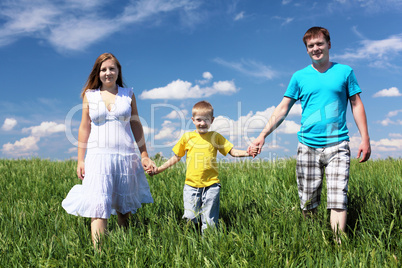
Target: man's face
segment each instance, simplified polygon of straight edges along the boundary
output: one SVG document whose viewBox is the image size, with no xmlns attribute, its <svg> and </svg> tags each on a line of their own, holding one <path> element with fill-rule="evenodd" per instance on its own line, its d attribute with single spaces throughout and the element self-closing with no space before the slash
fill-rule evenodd
<svg viewBox="0 0 402 268">
<path fill-rule="evenodd" d="M 307 52 L 311 59 L 312 59 L 313 63 L 324 63 L 328 61 L 329 61 L 329 50 L 331 47 L 331 43 L 326 41 L 324 36 L 321 32 L 320 35 L 312 37 L 311 39 L 307 40 L 306 44 Z"/>
<path fill-rule="evenodd" d="M 214 118 L 208 113 L 206 114 L 197 114 L 192 117 L 192 120 L 193 122 L 196 127 L 196 131 L 201 134 L 203 134 L 207 133 L 212 123 Z"/>
</svg>

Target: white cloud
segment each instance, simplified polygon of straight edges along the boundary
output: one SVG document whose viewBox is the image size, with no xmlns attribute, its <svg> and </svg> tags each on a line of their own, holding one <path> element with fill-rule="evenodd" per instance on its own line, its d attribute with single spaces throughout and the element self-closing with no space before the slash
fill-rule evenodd
<svg viewBox="0 0 402 268">
<path fill-rule="evenodd" d="M 402 141 L 401 137 L 394 137 L 396 138 L 386 139 L 381 139 L 377 141 L 373 140 L 370 141 L 371 149 L 372 153 L 372 157 L 383 157 L 381 158 L 388 156 L 400 156 L 400 152 L 402 149 Z M 357 135 L 358 136 L 351 136 L 350 139 L 350 147 L 353 152 L 354 155 L 357 155 L 358 149 L 361 143 L 361 137 Z"/>
<path fill-rule="evenodd" d="M 3 154 L 8 155 L 14 157 L 23 157 L 32 156 L 35 152 L 35 151 L 39 150 L 38 143 L 42 137 L 46 137 L 51 135 L 55 133 L 64 132 L 65 130 L 65 124 L 58 124 L 54 122 L 42 122 L 39 126 L 35 126 L 23 129 L 22 132 L 25 133 L 30 133 L 30 135 L 17 141 L 14 143 L 10 143 L 4 144 L 2 150 Z"/>
<path fill-rule="evenodd" d="M 242 11 L 236 15 L 234 19 L 236 21 L 243 19 L 244 19 L 245 15 L 244 17 L 245 12 L 243 11 Z"/>
<path fill-rule="evenodd" d="M 178 80 L 171 82 L 167 86 L 144 91 L 140 94 L 139 98 L 144 99 L 182 99 L 199 98 L 203 98 L 211 96 L 217 94 L 230 95 L 238 91 L 233 81 L 219 81 L 213 83 L 212 87 L 201 87 L 198 85 L 193 86 L 191 82 L 185 81 L 178 79 Z"/>
<path fill-rule="evenodd" d="M 108 37 L 117 32 L 124 31 L 127 27 L 147 21 L 155 21 L 160 20 L 160 14 L 165 14 L 180 11 L 178 14 L 185 17 L 183 23 L 189 25 L 197 21 L 197 17 L 193 12 L 200 6 L 199 2 L 190 0 L 182 0 L 178 1 L 168 0 L 150 0 L 128 1 L 122 13 L 118 14 L 114 17 L 107 17 L 102 10 L 107 9 L 110 4 L 114 5 L 117 3 L 100 0 L 85 1 L 73 0 L 68 0 L 54 2 L 49 0 L 34 1 L 24 0 L 16 0 L 12 1 L 3 1 L 0 5 L 0 16 L 5 21 L 0 31 L 0 46 L 7 45 L 23 37 L 27 36 L 36 38 L 47 41 L 59 50 L 81 50 L 86 48 L 98 41 Z"/>
<path fill-rule="evenodd" d="M 187 117 L 188 111 L 184 109 L 184 110 L 177 111 L 175 110 L 171 111 L 170 113 L 163 117 L 163 118 L 172 119 L 185 119 L 186 115 Z"/>
<path fill-rule="evenodd" d="M 383 89 L 374 94 L 373 97 L 397 97 L 402 96 L 402 95 L 396 87 L 392 87 L 388 89 Z"/>
<path fill-rule="evenodd" d="M 198 80 L 197 83 L 201 85 L 207 84 L 208 83 L 212 80 L 213 76 L 210 72 L 204 72 L 202 76 L 203 76 L 204 80 Z"/>
<path fill-rule="evenodd" d="M 402 139 L 382 139 L 378 141 L 371 141 L 371 144 L 374 150 L 383 151 L 387 152 L 390 151 L 402 151 Z"/>
<path fill-rule="evenodd" d="M 288 114 L 288 116 L 301 116 L 302 112 L 301 104 L 294 104 Z"/>
<path fill-rule="evenodd" d="M 203 74 L 203 78 L 207 80 L 211 80 L 213 77 L 211 73 L 209 72 L 204 72 Z"/>
<path fill-rule="evenodd" d="M 39 150 L 39 148 L 37 144 L 38 143 L 40 139 L 39 137 L 29 136 L 30 137 L 23 138 L 13 144 L 10 143 L 4 144 L 2 150 L 3 154 L 14 157 L 25 157 L 33 155 L 35 151 Z"/>
<path fill-rule="evenodd" d="M 170 121 L 169 120 L 165 120 L 162 125 L 162 129 L 154 136 L 155 140 L 160 140 L 164 139 L 171 140 L 177 140 L 179 139 L 182 132 L 175 127 L 177 126 Z"/>
<path fill-rule="evenodd" d="M 295 19 L 290 17 L 285 17 L 275 16 L 272 18 L 283 22 L 282 23 L 281 25 L 283 26 L 286 25 L 290 23 Z"/>
<path fill-rule="evenodd" d="M 67 152 L 67 153 L 71 154 L 69 153 L 77 153 L 78 149 L 78 147 L 71 147 L 73 148 L 69 148 Z"/>
<path fill-rule="evenodd" d="M 9 131 L 13 129 L 17 124 L 17 120 L 16 120 L 13 118 L 6 118 L 2 126 L 2 130 L 7 131 Z"/>
<path fill-rule="evenodd" d="M 389 124 L 394 124 L 394 122 L 389 118 L 387 118 L 381 121 L 380 122 L 381 125 L 386 126 L 391 125 Z"/>
<path fill-rule="evenodd" d="M 387 117 L 394 117 L 398 115 L 398 113 L 402 113 L 402 109 L 400 110 L 390 111 L 387 115 Z"/>
<path fill-rule="evenodd" d="M 22 132 L 30 132 L 32 136 L 37 137 L 43 137 L 48 136 L 52 134 L 65 131 L 65 125 L 63 124 L 58 124 L 54 122 L 42 122 L 39 126 L 35 126 L 23 129 Z"/>
<path fill-rule="evenodd" d="M 278 73 L 272 69 L 272 68 L 261 63 L 257 62 L 253 60 L 242 60 L 239 62 L 229 62 L 220 58 L 217 58 L 213 61 L 221 65 L 235 70 L 239 72 L 249 76 L 268 79 L 272 79 L 276 77 Z"/>
<path fill-rule="evenodd" d="M 402 133 L 389 133 L 389 136 L 392 138 L 402 138 Z"/>
<path fill-rule="evenodd" d="M 360 46 L 354 49 L 349 49 L 347 53 L 331 56 L 335 59 L 350 60 L 368 60 L 374 63 L 370 66 L 377 67 L 385 67 L 389 66 L 389 61 L 395 58 L 402 53 L 402 34 L 398 34 L 382 40 L 364 40 L 360 41 Z"/>
</svg>

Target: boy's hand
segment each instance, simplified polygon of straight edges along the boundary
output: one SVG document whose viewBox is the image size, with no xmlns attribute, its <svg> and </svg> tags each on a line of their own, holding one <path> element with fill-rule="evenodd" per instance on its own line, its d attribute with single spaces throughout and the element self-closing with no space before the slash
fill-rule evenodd
<svg viewBox="0 0 402 268">
<path fill-rule="evenodd" d="M 259 152 L 259 147 L 253 144 L 251 144 L 247 149 L 247 153 L 254 158 L 256 157 L 254 156 L 257 156 Z"/>
<path fill-rule="evenodd" d="M 254 157 L 258 155 L 258 147 L 255 147 L 252 145 L 251 144 L 247 150 L 247 153 L 254 158 Z"/>
<path fill-rule="evenodd" d="M 159 172 L 158 167 L 154 167 L 153 169 L 151 168 L 146 170 L 147 174 L 151 176 L 159 174 Z"/>
</svg>

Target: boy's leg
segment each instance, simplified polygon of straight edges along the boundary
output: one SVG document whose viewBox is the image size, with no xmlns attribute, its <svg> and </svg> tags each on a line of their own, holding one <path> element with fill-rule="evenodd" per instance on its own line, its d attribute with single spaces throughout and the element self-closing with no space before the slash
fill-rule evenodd
<svg viewBox="0 0 402 268">
<path fill-rule="evenodd" d="M 213 227 L 217 225 L 219 220 L 220 195 L 220 190 L 221 186 L 218 182 L 214 184 L 204 188 L 204 192 L 202 194 L 202 202 L 201 215 L 202 227 L 202 231 L 209 227 Z"/>
<path fill-rule="evenodd" d="M 202 192 L 204 188 L 196 188 L 185 184 L 183 189 L 183 193 L 184 213 L 183 218 L 193 221 L 194 223 L 198 223 L 198 219 L 201 207 L 201 198 Z"/>
</svg>

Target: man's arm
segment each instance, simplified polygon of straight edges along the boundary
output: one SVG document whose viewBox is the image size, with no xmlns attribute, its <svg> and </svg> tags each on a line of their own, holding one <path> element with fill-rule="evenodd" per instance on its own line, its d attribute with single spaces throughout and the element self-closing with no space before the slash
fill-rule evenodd
<svg viewBox="0 0 402 268">
<path fill-rule="evenodd" d="M 260 134 L 252 143 L 252 144 L 248 147 L 247 152 L 251 154 L 253 147 L 257 147 L 258 149 L 258 154 L 261 153 L 261 149 L 265 142 L 265 138 L 275 130 L 284 120 L 288 114 L 290 110 L 296 101 L 296 100 L 288 97 L 284 97 L 281 102 L 275 109 L 268 122 Z"/>
<path fill-rule="evenodd" d="M 351 97 L 350 98 L 351 107 L 355 122 L 359 130 L 361 137 L 362 140 L 358 150 L 358 153 L 357 158 L 360 158 L 361 154 L 363 154 L 362 157 L 359 162 L 363 162 L 367 161 L 370 157 L 371 153 L 370 138 L 369 139 L 367 120 L 365 111 L 364 106 L 359 94 L 356 94 Z"/>
</svg>

